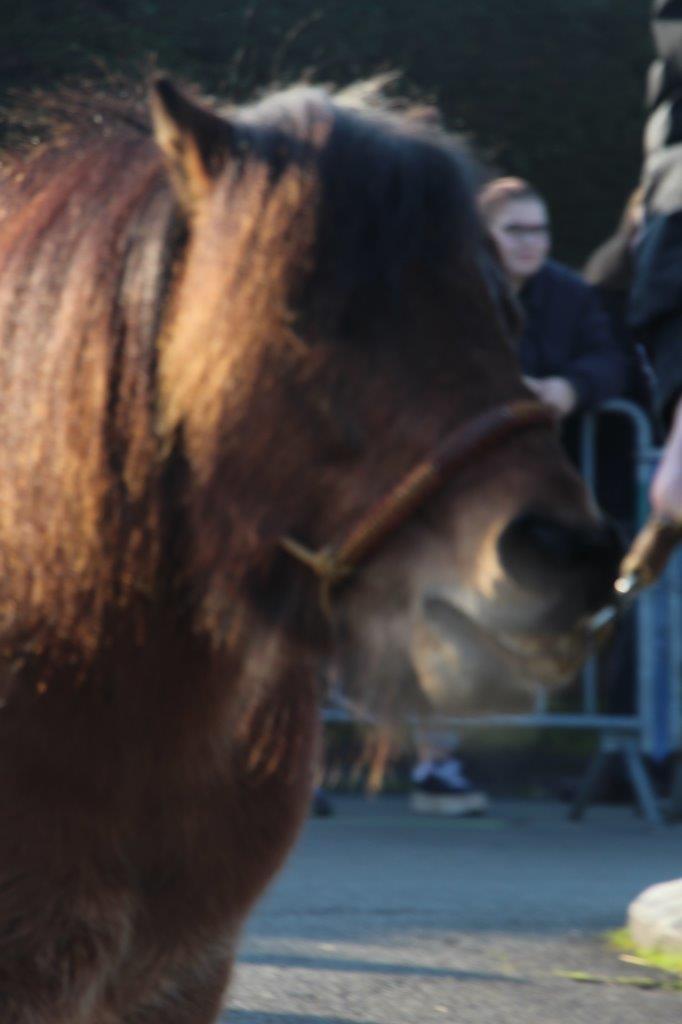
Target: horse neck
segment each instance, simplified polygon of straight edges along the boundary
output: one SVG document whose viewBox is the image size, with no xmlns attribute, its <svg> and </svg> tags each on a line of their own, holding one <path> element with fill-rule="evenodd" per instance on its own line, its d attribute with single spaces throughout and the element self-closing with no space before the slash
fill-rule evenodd
<svg viewBox="0 0 682 1024">
<path fill-rule="evenodd" d="M 233 747 L 247 775 L 280 766 L 297 752 L 296 734 L 309 732 L 311 714 L 316 719 L 316 653 L 295 640 L 282 625 L 267 624 L 250 602 L 234 602 L 231 618 L 219 640 L 189 618 L 180 626 L 172 613 L 155 635 L 159 637 L 156 652 L 149 655 L 149 672 L 140 665 L 128 682 L 123 677 L 120 701 L 121 713 L 129 722 L 131 713 L 144 733 L 162 714 L 156 739 L 161 748 L 175 747 L 178 758 L 186 754 L 195 764 L 199 756 L 211 763 L 211 753 L 221 762 Z"/>
</svg>

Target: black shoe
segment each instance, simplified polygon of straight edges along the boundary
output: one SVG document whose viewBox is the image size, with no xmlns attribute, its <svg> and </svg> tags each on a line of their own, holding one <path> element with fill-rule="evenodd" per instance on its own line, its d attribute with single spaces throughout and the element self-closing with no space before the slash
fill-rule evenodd
<svg viewBox="0 0 682 1024">
<path fill-rule="evenodd" d="M 436 761 L 418 765 L 413 774 L 413 784 L 410 800 L 410 809 L 416 813 L 442 815 L 452 817 L 483 814 L 488 810 L 489 802 L 487 795 L 473 786 L 462 773 L 460 762 L 455 757 L 441 761 Z"/>
</svg>

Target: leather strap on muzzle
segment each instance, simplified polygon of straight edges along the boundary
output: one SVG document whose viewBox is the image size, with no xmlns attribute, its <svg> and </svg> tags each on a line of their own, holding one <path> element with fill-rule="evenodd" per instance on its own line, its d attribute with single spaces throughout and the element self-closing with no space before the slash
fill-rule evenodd
<svg viewBox="0 0 682 1024">
<path fill-rule="evenodd" d="M 556 423 L 556 414 L 550 407 L 535 400 L 517 400 L 488 410 L 463 424 L 445 438 L 432 453 L 419 463 L 400 480 L 396 486 L 376 502 L 340 542 L 314 550 L 290 536 L 283 536 L 278 543 L 294 558 L 305 565 L 320 579 L 323 605 L 328 609 L 332 589 L 356 571 L 383 542 L 400 527 L 463 466 L 516 433 L 534 427 L 550 427 Z"/>
</svg>

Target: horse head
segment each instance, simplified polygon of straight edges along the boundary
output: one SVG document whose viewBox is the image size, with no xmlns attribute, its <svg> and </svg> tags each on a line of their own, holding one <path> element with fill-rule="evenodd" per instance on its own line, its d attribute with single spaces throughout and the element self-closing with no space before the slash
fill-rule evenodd
<svg viewBox="0 0 682 1024">
<path fill-rule="evenodd" d="M 164 432 L 179 433 L 197 488 L 195 568 L 203 575 L 213 629 L 228 611 L 232 588 L 247 579 L 254 603 L 294 630 L 314 621 L 316 575 L 321 575 L 344 674 L 380 685 L 416 678 L 436 706 L 458 710 L 476 694 L 499 704 L 513 690 L 563 683 L 575 674 L 587 652 L 583 619 L 606 599 L 616 571 L 620 546 L 564 455 L 549 416 L 531 408 L 492 280 L 489 252 L 475 215 L 466 160 L 436 125 L 374 109 L 359 111 L 317 89 L 296 89 L 224 116 L 206 111 L 162 81 L 154 99 L 156 134 L 191 229 L 187 253 L 160 356 Z M 330 562 L 383 504 L 451 443 L 456 448 L 472 424 L 484 437 L 439 471 L 438 479 L 351 565 Z M 513 410 L 502 430 L 495 417 Z"/>
</svg>

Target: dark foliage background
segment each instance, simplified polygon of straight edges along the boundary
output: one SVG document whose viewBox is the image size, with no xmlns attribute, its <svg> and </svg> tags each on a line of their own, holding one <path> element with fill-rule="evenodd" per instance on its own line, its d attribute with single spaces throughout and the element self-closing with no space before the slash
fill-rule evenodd
<svg viewBox="0 0 682 1024">
<path fill-rule="evenodd" d="M 3 12 L 0 57 L 0 96 L 6 135 L 18 92 L 25 94 L 20 119 L 29 135 L 41 101 L 24 102 L 37 88 L 50 90 L 66 79 L 105 78 L 110 70 L 145 69 L 155 64 L 195 82 L 208 91 L 243 100 L 274 80 L 284 84 L 302 77 L 341 84 L 386 69 L 402 71 L 402 91 L 416 98 L 438 101 L 451 128 L 468 133 L 478 151 L 501 171 L 527 176 L 548 196 L 555 223 L 557 256 L 577 265 L 611 230 L 639 169 L 644 74 L 651 52 L 648 24 L 649 0 L 165 0 L 0 0 Z"/>
</svg>

